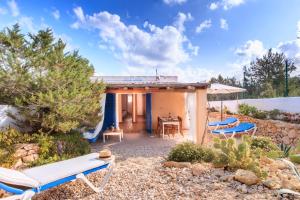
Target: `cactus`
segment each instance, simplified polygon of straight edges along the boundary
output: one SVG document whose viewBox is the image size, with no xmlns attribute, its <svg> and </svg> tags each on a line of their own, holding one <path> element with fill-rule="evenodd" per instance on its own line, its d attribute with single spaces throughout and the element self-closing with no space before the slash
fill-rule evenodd
<svg viewBox="0 0 300 200">
<path fill-rule="evenodd" d="M 260 169 L 259 164 L 259 158 L 260 152 L 255 150 L 251 149 L 251 142 L 249 138 L 245 137 L 243 137 L 241 143 L 237 145 L 236 139 L 232 138 L 222 140 L 218 138 L 217 137 L 214 141 L 214 147 L 219 150 L 219 153 L 214 160 L 214 165 L 217 167 L 226 167 L 230 169 L 243 169 L 253 171 L 259 177 L 265 177 L 266 173 Z"/>
</svg>

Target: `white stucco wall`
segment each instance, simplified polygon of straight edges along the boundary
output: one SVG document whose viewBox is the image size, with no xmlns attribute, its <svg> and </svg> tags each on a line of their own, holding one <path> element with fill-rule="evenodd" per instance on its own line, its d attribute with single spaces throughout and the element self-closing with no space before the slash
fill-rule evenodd
<svg viewBox="0 0 300 200">
<path fill-rule="evenodd" d="M 279 98 L 274 98 L 254 99 L 247 99 L 235 100 L 223 101 L 223 106 L 228 108 L 231 112 L 237 112 L 238 110 L 238 105 L 244 103 L 249 105 L 254 106 L 258 109 L 268 111 L 275 109 L 277 109 L 281 111 L 293 113 L 300 113 L 300 97 L 281 97 Z M 220 108 L 221 102 L 219 101 L 210 101 L 209 104 L 210 107 L 214 107 L 218 109 Z"/>
<path fill-rule="evenodd" d="M 17 111 L 13 107 L 6 105 L 0 105 L 0 130 L 5 128 L 9 126 L 14 127 L 15 127 L 14 122 L 14 120 L 7 116 L 7 112 L 16 113 Z"/>
</svg>

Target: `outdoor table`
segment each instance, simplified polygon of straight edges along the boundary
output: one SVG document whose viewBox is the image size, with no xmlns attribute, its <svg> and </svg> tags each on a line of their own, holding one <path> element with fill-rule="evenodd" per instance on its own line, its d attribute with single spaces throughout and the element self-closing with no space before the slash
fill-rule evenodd
<svg viewBox="0 0 300 200">
<path fill-rule="evenodd" d="M 120 143 L 123 137 L 123 130 L 121 129 L 117 130 L 106 130 L 103 134 L 103 143 L 105 143 L 105 140 L 106 136 L 119 136 L 119 139 Z"/>
<path fill-rule="evenodd" d="M 162 136 L 164 140 L 165 125 L 173 125 L 177 126 L 178 133 L 180 133 L 180 121 L 178 117 L 159 117 L 159 123 L 163 124 L 162 125 Z"/>
</svg>

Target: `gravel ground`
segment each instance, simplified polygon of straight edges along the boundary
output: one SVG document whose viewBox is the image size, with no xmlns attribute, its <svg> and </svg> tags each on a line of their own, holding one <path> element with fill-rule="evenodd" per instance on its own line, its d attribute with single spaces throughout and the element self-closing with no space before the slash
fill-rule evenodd
<svg viewBox="0 0 300 200">
<path fill-rule="evenodd" d="M 164 140 L 157 138 L 146 137 L 142 135 L 133 134 L 131 135 L 126 135 L 123 142 L 119 143 L 111 141 L 105 145 L 98 143 L 92 145 L 92 149 L 95 153 L 104 147 L 109 147 L 117 158 L 116 166 L 113 174 L 105 188 L 102 194 L 98 195 L 79 181 L 72 182 L 52 189 L 37 195 L 34 199 L 38 200 L 69 199 L 82 199 L 86 200 L 99 199 L 159 199 L 212 199 L 216 200 L 233 199 L 277 199 L 275 192 L 269 190 L 261 185 L 249 187 L 233 180 L 229 181 L 221 181 L 223 176 L 224 177 L 232 173 L 219 169 L 211 169 L 200 176 L 193 176 L 190 168 L 179 169 L 175 168 L 165 168 L 160 165 L 171 148 L 181 139 L 169 140 L 171 139 Z M 98 185 L 105 172 L 105 170 L 88 175 L 89 180 Z"/>
</svg>

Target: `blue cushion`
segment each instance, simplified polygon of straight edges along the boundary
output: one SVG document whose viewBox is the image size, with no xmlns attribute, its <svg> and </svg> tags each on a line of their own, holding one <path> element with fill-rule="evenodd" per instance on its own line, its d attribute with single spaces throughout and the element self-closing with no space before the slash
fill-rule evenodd
<svg viewBox="0 0 300 200">
<path fill-rule="evenodd" d="M 234 123 L 238 121 L 237 118 L 233 117 L 229 117 L 231 118 L 227 118 L 227 119 L 223 121 L 211 122 L 207 125 L 211 126 L 224 126 Z"/>
<path fill-rule="evenodd" d="M 247 122 L 243 122 L 245 123 L 240 123 L 238 126 L 230 128 L 215 130 L 212 131 L 212 133 L 218 134 L 223 133 L 227 134 L 231 134 L 235 132 L 236 133 L 240 133 L 253 129 L 255 126 L 255 124 Z"/>
</svg>

